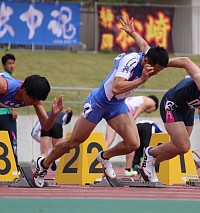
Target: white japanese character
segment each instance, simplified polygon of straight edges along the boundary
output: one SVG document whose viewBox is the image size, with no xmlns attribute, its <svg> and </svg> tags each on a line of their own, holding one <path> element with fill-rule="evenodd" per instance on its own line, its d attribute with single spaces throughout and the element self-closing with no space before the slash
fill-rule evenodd
<svg viewBox="0 0 200 213">
<path fill-rule="evenodd" d="M 32 39 L 34 37 L 35 33 L 35 29 L 39 27 L 42 23 L 43 19 L 44 16 L 42 12 L 36 9 L 35 9 L 33 5 L 30 5 L 28 11 L 24 13 L 20 16 L 20 19 L 25 22 L 27 22 L 27 27 L 29 28 L 29 32 L 28 39 Z"/>
<path fill-rule="evenodd" d="M 60 11 L 56 10 L 54 10 L 51 12 L 51 16 L 55 18 L 57 20 L 51 20 L 48 25 L 48 29 L 53 31 L 51 32 L 58 37 L 64 36 L 63 37 L 64 39 L 68 39 L 69 40 L 73 38 L 76 34 L 76 29 L 74 25 L 69 22 L 72 20 L 72 12 L 70 8 L 64 6 L 62 7 L 61 7 Z"/>
<path fill-rule="evenodd" d="M 9 21 L 10 17 L 13 13 L 13 11 L 11 7 L 6 7 L 5 3 L 4 2 L 1 4 L 0 11 L 0 38 L 2 38 L 6 33 L 8 31 L 12 37 L 13 37 L 15 33 L 14 32 L 13 28 L 9 25 L 7 24 L 5 24 Z"/>
</svg>

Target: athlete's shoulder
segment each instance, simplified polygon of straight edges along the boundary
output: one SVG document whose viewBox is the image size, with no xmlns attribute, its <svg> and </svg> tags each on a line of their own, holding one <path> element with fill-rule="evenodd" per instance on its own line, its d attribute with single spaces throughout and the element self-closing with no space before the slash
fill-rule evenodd
<svg viewBox="0 0 200 213">
<path fill-rule="evenodd" d="M 138 62 L 141 56 L 141 53 L 133 52 L 131 53 L 129 53 L 124 56 L 124 59 L 127 60 L 138 60 Z"/>
</svg>

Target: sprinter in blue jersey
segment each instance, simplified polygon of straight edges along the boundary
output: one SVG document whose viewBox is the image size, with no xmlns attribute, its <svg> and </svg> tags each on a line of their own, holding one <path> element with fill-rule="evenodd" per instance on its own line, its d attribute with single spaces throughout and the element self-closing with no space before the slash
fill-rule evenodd
<svg viewBox="0 0 200 213">
<path fill-rule="evenodd" d="M 99 152 L 97 159 L 102 165 L 104 170 L 104 173 L 111 178 L 115 178 L 116 176 L 115 172 L 109 159 L 115 156 L 124 155 L 128 154 L 136 150 L 140 146 L 140 142 L 136 125 L 130 114 L 127 106 L 125 103 L 125 99 L 138 87 L 146 82 L 150 76 L 153 76 L 162 70 L 167 66 L 169 57 L 167 51 L 161 47 L 157 46 L 150 48 L 147 52 L 124 54 L 122 54 L 115 58 L 114 67 L 102 83 L 99 88 L 91 92 L 86 99 L 82 115 L 80 116 L 75 125 L 71 135 L 57 143 L 51 152 L 46 158 L 40 156 L 37 160 L 36 172 L 34 174 L 34 182 L 37 187 L 43 187 L 44 181 L 44 177 L 47 173 L 47 170 L 52 163 L 68 151 L 78 146 L 87 139 L 98 123 L 104 118 L 108 123 L 124 140 L 120 142 L 115 146 L 103 152 Z"/>
<path fill-rule="evenodd" d="M 45 110 L 43 102 L 47 97 L 50 91 L 50 87 L 49 83 L 46 78 L 38 75 L 32 75 L 27 77 L 24 82 L 5 75 L 2 72 L 0 75 L 0 107 L 7 108 L 17 108 L 34 105 L 35 110 L 37 115 L 44 130 L 48 131 L 53 125 L 57 115 L 62 111 L 63 105 L 63 97 L 61 96 L 58 100 L 54 99 L 52 106 L 52 112 L 49 118 Z"/>
<path fill-rule="evenodd" d="M 194 108 L 200 108 L 200 68 L 195 64 L 187 57 L 176 57 L 169 59 L 168 67 L 184 68 L 188 74 L 192 78 L 187 78 L 183 80 L 176 85 L 167 92 L 163 97 L 161 101 L 160 108 L 161 117 L 164 123 L 165 128 L 169 135 L 170 135 L 171 141 L 160 145 L 156 147 L 148 147 L 145 151 L 144 162 L 142 165 L 142 169 L 143 177 L 148 181 L 153 182 L 157 182 L 158 180 L 155 169 L 155 165 L 163 161 L 168 160 L 178 155 L 187 153 L 189 150 L 191 145 L 190 140 L 190 136 L 193 128 L 194 122 Z M 145 40 L 138 35 L 135 31 L 133 24 L 133 19 L 129 20 L 127 17 L 127 20 L 122 19 L 121 22 L 124 30 L 135 40 L 141 51 L 147 51 L 150 47 Z"/>
</svg>

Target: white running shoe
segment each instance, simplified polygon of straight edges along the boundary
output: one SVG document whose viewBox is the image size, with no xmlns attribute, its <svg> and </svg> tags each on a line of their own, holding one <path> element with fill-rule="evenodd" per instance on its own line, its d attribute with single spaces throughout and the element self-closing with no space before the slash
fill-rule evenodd
<svg viewBox="0 0 200 213">
<path fill-rule="evenodd" d="M 129 177 L 133 176 L 137 176 L 138 174 L 138 172 L 133 170 L 132 168 L 130 171 L 129 171 L 125 169 L 124 174 L 124 176 Z"/>
<path fill-rule="evenodd" d="M 110 161 L 108 160 L 103 159 L 101 156 L 101 155 L 103 151 L 102 151 L 100 152 L 99 152 L 97 156 L 97 161 L 98 159 L 99 163 L 101 163 L 103 167 L 103 172 L 104 170 L 105 175 L 111 178 L 115 178 L 116 176 L 114 169 L 113 170 L 112 165 Z"/>
<path fill-rule="evenodd" d="M 142 169 L 144 173 L 148 178 L 149 182 L 158 182 L 158 180 L 155 169 L 155 164 L 156 158 L 155 158 L 151 155 L 149 153 L 149 149 L 153 148 L 151 147 L 147 147 L 145 150 L 144 156 L 144 160 L 142 165 Z"/>
<path fill-rule="evenodd" d="M 36 166 L 36 170 L 33 176 L 33 180 L 36 186 L 39 187 L 43 187 L 44 183 L 44 177 L 47 173 L 47 169 L 43 168 L 41 164 L 41 161 L 45 159 L 44 157 L 39 157 L 37 160 Z"/>
</svg>

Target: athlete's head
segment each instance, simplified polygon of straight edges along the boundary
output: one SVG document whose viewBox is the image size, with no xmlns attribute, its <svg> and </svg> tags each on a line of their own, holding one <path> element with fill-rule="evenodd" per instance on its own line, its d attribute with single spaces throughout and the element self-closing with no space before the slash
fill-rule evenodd
<svg viewBox="0 0 200 213">
<path fill-rule="evenodd" d="M 41 100 L 45 101 L 50 91 L 51 90 L 50 85 L 48 81 L 45 77 L 41 77 L 40 75 L 32 75 L 27 77 L 21 87 L 21 89 L 25 89 L 26 90 L 26 94 L 34 99 Z"/>
<path fill-rule="evenodd" d="M 15 61 L 16 60 L 14 55 L 9 53 L 7 54 L 6 54 L 3 56 L 2 56 L 1 60 L 3 65 L 7 64 L 6 63 L 9 59 Z"/>
<path fill-rule="evenodd" d="M 158 98 L 154 95 L 148 95 L 150 96 L 146 96 L 152 99 L 154 101 L 155 105 L 155 110 L 153 111 L 157 110 L 158 106 L 159 106 L 159 102 Z"/>
<path fill-rule="evenodd" d="M 165 48 L 158 46 L 154 46 L 156 47 L 151 47 L 148 51 L 146 55 L 147 59 L 148 59 L 148 63 L 153 66 L 157 64 L 163 67 L 167 67 L 169 59 L 169 56 L 166 50 L 165 49 Z"/>
<path fill-rule="evenodd" d="M 146 55 L 145 54 L 146 63 L 150 64 L 153 68 L 154 66 L 154 71 L 156 71 L 152 74 L 154 75 L 158 73 L 158 72 L 162 70 L 166 67 L 167 67 L 169 59 L 169 56 L 166 50 L 165 49 L 165 48 L 158 46 L 154 46 L 156 47 L 151 47 L 148 51 Z"/>
<path fill-rule="evenodd" d="M 148 96 L 146 98 L 144 97 L 146 100 L 146 105 L 145 112 L 147 113 L 151 113 L 157 110 L 159 103 L 159 101 L 157 97 L 153 95 L 150 95 Z"/>
<path fill-rule="evenodd" d="M 9 73 L 11 76 L 14 71 L 15 67 L 15 60 L 16 60 L 14 55 L 12 54 L 8 54 L 10 53 L 6 54 L 1 58 L 3 69 Z"/>
</svg>

